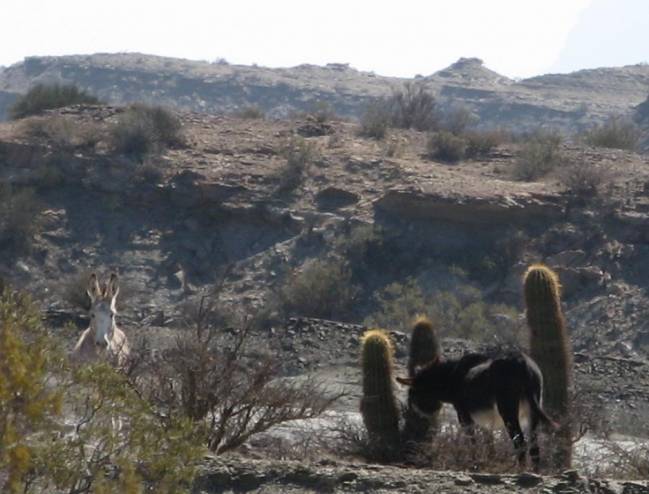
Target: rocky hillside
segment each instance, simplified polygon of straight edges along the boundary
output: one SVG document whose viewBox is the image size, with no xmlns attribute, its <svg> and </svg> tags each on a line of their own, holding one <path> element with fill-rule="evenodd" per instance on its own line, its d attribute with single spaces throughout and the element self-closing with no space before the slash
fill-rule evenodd
<svg viewBox="0 0 649 494">
<path fill-rule="evenodd" d="M 351 391 L 343 410 L 356 412 L 359 381 L 357 367 L 358 337 L 365 323 L 390 320 L 399 358 L 403 360 L 411 311 L 435 307 L 443 317 L 446 352 L 525 341 L 520 275 L 531 262 L 543 261 L 558 271 L 563 283 L 565 308 L 576 354 L 577 386 L 584 404 L 597 409 L 618 434 L 643 435 L 649 401 L 649 293 L 649 156 L 562 143 L 560 168 L 539 179 L 525 182 L 516 178 L 518 155 L 525 142 L 503 142 L 479 158 L 448 164 L 426 157 L 427 134 L 397 129 L 384 142 L 358 136 L 358 125 L 335 118 L 323 122 L 306 116 L 272 121 L 180 111 L 184 141 L 139 159 L 116 150 L 112 139 L 126 109 L 112 106 L 79 106 L 48 112 L 44 116 L 0 125 L 1 237 L 0 273 L 3 278 L 32 291 L 41 304 L 49 325 L 56 329 L 71 321 L 81 329 L 86 323 L 74 291 L 90 270 L 120 272 L 124 287 L 119 319 L 127 334 L 150 336 L 158 346 L 183 326 L 188 305 L 205 293 L 213 293 L 225 310 L 256 318 L 255 337 L 270 341 L 289 377 L 315 371 Z M 316 465 L 304 471 L 288 466 L 289 487 L 297 492 L 312 481 L 340 491 L 374 488 L 387 492 L 407 490 L 405 476 L 423 486 L 431 480 L 466 491 L 492 492 L 516 488 L 523 481 L 540 492 L 545 488 L 558 492 L 612 492 L 576 478 L 484 477 L 461 474 L 401 473 L 398 468 L 375 482 L 373 469 L 344 465 L 331 476 L 327 465 Z M 221 463 L 212 470 L 214 479 L 226 472 L 253 486 L 275 482 L 275 464 L 242 462 L 236 468 Z M 584 196 L 571 189 L 564 172 L 583 162 L 602 175 L 596 193 Z M 613 492 L 645 492 L 636 484 L 611 483 Z M 222 492 L 215 485 L 207 473 L 202 492 Z"/>
<path fill-rule="evenodd" d="M 134 101 L 145 101 L 200 112 L 229 112 L 254 104 L 272 116 L 285 116 L 295 110 L 309 110 L 318 102 L 330 103 L 341 116 L 358 116 L 370 100 L 387 94 L 406 81 L 356 70 L 344 64 L 329 64 L 323 67 L 308 65 L 279 69 L 193 61 L 138 54 L 96 54 L 58 57 L 31 57 L 0 72 L 0 119 L 6 118 L 6 110 L 17 94 L 23 93 L 32 85 L 39 82 L 65 82 L 77 84 L 107 102 L 121 104 Z M 639 65 L 606 69 L 585 70 L 563 75 L 546 75 L 519 81 L 511 80 L 486 68 L 478 58 L 463 58 L 450 66 L 431 75 L 415 78 L 437 94 L 442 105 L 466 105 L 478 115 L 484 125 L 513 127 L 517 129 L 536 128 L 541 121 L 545 125 L 574 130 L 583 128 L 612 115 L 626 114 L 646 99 L 649 92 L 649 66 Z"/>
</svg>

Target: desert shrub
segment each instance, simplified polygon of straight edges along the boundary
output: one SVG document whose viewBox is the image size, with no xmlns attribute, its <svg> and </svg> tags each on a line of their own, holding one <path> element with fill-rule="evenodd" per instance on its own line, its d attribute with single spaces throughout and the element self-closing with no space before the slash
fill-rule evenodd
<svg viewBox="0 0 649 494">
<path fill-rule="evenodd" d="M 507 141 L 504 132 L 497 130 L 474 130 L 463 133 L 463 136 L 466 141 L 466 157 L 471 159 L 484 157 L 489 155 L 493 149 Z"/>
<path fill-rule="evenodd" d="M 466 133 L 468 129 L 476 124 L 479 119 L 470 109 L 463 105 L 458 105 L 447 110 L 441 118 L 441 122 L 440 124 L 443 129 L 456 135 L 460 135 Z"/>
<path fill-rule="evenodd" d="M 360 126 L 359 135 L 379 140 L 384 139 L 390 126 L 391 119 L 389 110 L 384 100 L 380 100 L 372 103 L 367 107 L 360 120 Z"/>
<path fill-rule="evenodd" d="M 120 114 L 112 129 L 113 148 L 118 152 L 141 159 L 146 155 L 154 152 L 158 152 L 167 147 L 181 146 L 184 142 L 181 122 L 171 111 L 159 106 L 150 106 L 136 103 Z"/>
<path fill-rule="evenodd" d="M 334 107 L 329 103 L 325 101 L 317 101 L 306 115 L 318 123 L 325 123 L 336 118 L 336 113 Z"/>
<path fill-rule="evenodd" d="M 133 171 L 134 173 L 134 178 L 137 183 L 146 184 L 157 184 L 161 182 L 164 177 L 164 174 L 161 168 L 161 165 L 150 159 L 145 159 L 142 163 L 138 164 Z"/>
<path fill-rule="evenodd" d="M 39 114 L 46 110 L 58 108 L 76 104 L 96 104 L 99 102 L 97 98 L 80 89 L 74 85 L 64 85 L 54 84 L 50 85 L 42 84 L 37 84 L 30 89 L 26 94 L 19 97 L 9 110 L 10 118 L 15 119 L 23 118 L 27 116 Z"/>
<path fill-rule="evenodd" d="M 560 180 L 567 190 L 581 198 L 597 196 L 605 185 L 609 183 L 611 179 L 611 173 L 606 169 L 582 159 L 581 161 L 567 165 L 562 171 L 560 175 Z"/>
<path fill-rule="evenodd" d="M 255 105 L 248 105 L 239 110 L 240 111 L 235 112 L 235 116 L 239 118 L 248 119 L 264 119 L 265 115 L 262 109 Z"/>
<path fill-rule="evenodd" d="M 591 146 L 609 148 L 628 150 L 633 150 L 637 149 L 641 135 L 641 131 L 633 121 L 620 117 L 610 119 L 603 124 L 594 127 L 584 133 L 583 137 L 585 142 Z"/>
<path fill-rule="evenodd" d="M 519 179 L 529 181 L 537 179 L 545 175 L 559 166 L 563 158 L 560 148 L 563 139 L 560 133 L 553 131 L 546 131 L 540 130 L 530 136 L 523 143 L 518 153 L 514 171 L 515 176 Z"/>
<path fill-rule="evenodd" d="M 430 159 L 450 163 L 454 163 L 464 159 L 467 147 L 467 142 L 463 137 L 457 136 L 447 131 L 439 131 L 430 136 L 427 145 L 427 154 Z"/>
<path fill-rule="evenodd" d="M 279 172 L 277 176 L 279 182 L 278 189 L 278 193 L 287 193 L 295 191 L 302 183 L 309 168 L 318 157 L 318 152 L 314 143 L 312 143 L 301 137 L 294 137 L 288 141 L 281 151 L 286 160 L 285 164 Z"/>
<path fill-rule="evenodd" d="M 100 127 L 96 124 L 91 122 L 80 122 L 57 115 L 30 118 L 22 121 L 21 129 L 23 134 L 27 136 L 46 140 L 56 147 L 64 149 L 75 149 L 79 148 L 88 149 L 92 149 L 102 138 Z"/>
<path fill-rule="evenodd" d="M 394 136 L 385 140 L 382 147 L 383 155 L 390 158 L 398 158 L 402 157 L 405 151 L 405 142 L 407 141 Z"/>
<path fill-rule="evenodd" d="M 390 126 L 400 128 L 411 129 L 422 131 L 428 131 L 437 129 L 439 125 L 439 119 L 435 97 L 426 88 L 424 84 L 420 83 L 406 83 L 401 89 L 395 90 L 391 96 L 385 100 L 385 104 L 390 116 Z"/>
<path fill-rule="evenodd" d="M 315 260 L 308 263 L 300 270 L 288 277 L 281 289 L 280 294 L 281 303 L 285 312 L 289 314 L 330 319 L 345 318 L 351 310 L 359 290 L 352 282 L 350 269 L 345 262 L 338 260 Z"/>
<path fill-rule="evenodd" d="M 415 280 L 409 279 L 402 283 L 393 283 L 386 286 L 376 297 L 377 310 L 365 319 L 365 324 L 374 327 L 386 327 L 407 331 L 414 315 L 425 314 L 437 321 L 441 335 L 486 341 L 492 339 L 511 341 L 513 335 L 503 333 L 503 329 L 495 322 L 503 316 L 515 318 L 515 310 L 499 304 L 490 304 L 484 301 L 479 290 L 469 285 L 463 284 L 456 285 L 452 290 L 436 290 L 427 294 Z"/>
<path fill-rule="evenodd" d="M 0 184 L 0 245 L 18 254 L 29 252 L 32 246 L 34 235 L 40 231 L 42 224 L 41 212 L 42 206 L 32 189 L 24 188 L 18 189 L 9 184 Z"/>
<path fill-rule="evenodd" d="M 203 317 L 200 313 L 195 327 L 188 327 L 182 337 L 178 338 L 173 346 L 161 354 L 159 358 L 147 360 L 139 372 L 148 380 L 145 393 L 149 401 L 170 417 L 189 417 L 199 428 L 201 441 L 212 451 L 219 454 L 236 449 L 254 435 L 291 420 L 314 418 L 323 413 L 339 398 L 340 394 L 328 395 L 318 381 L 308 379 L 297 382 L 280 379 L 280 361 L 264 350 L 252 335 L 248 326 L 239 328 L 231 338 L 217 328 L 202 325 Z M 204 308 L 210 304 L 200 304 Z"/>
</svg>

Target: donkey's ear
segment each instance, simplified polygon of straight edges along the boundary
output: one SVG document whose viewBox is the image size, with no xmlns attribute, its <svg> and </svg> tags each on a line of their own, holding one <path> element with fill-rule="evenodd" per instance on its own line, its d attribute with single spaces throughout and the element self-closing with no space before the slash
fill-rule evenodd
<svg viewBox="0 0 649 494">
<path fill-rule="evenodd" d="M 95 301 L 99 297 L 101 296 L 101 291 L 96 273 L 92 273 L 89 278 L 86 292 L 89 297 L 91 301 Z"/>
<path fill-rule="evenodd" d="M 111 273 L 107 286 L 107 296 L 115 300 L 119 292 L 118 277 L 116 273 Z"/>
<path fill-rule="evenodd" d="M 397 376 L 396 379 L 400 384 L 407 386 L 411 386 L 413 383 L 413 378 L 405 378 Z"/>
</svg>

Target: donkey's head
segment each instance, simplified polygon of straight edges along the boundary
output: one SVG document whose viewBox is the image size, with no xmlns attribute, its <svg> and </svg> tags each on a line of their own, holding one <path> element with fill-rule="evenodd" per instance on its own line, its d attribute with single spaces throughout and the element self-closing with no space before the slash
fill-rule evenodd
<svg viewBox="0 0 649 494">
<path fill-rule="evenodd" d="M 447 367 L 441 359 L 437 358 L 424 367 L 418 368 L 414 371 L 414 376 L 406 378 L 398 377 L 396 378 L 399 383 L 409 387 L 408 394 L 408 402 L 418 413 L 424 416 L 429 416 L 435 414 L 441 407 L 441 401 L 446 401 L 449 395 L 448 384 Z"/>
<path fill-rule="evenodd" d="M 111 274 L 108 282 L 101 286 L 95 272 L 90 276 L 87 293 L 91 301 L 90 312 L 90 326 L 94 335 L 94 340 L 96 346 L 106 349 L 113 337 L 115 326 L 116 304 L 116 300 L 119 290 L 117 275 L 115 273 Z"/>
</svg>

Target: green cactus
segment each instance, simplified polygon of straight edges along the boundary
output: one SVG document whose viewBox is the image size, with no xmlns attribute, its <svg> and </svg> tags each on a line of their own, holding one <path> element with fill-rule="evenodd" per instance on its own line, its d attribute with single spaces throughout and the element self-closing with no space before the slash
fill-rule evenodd
<svg viewBox="0 0 649 494">
<path fill-rule="evenodd" d="M 362 338 L 362 367 L 363 395 L 361 400 L 360 409 L 370 439 L 374 444 L 388 447 L 387 452 L 399 443 L 399 405 L 395 396 L 393 380 L 393 345 L 388 335 L 385 331 L 373 329 L 366 332 Z"/>
<path fill-rule="evenodd" d="M 524 275 L 524 290 L 528 324 L 530 332 L 530 354 L 540 367 L 544 377 L 543 405 L 551 417 L 560 423 L 551 462 L 552 467 L 559 469 L 570 468 L 572 459 L 572 427 L 570 414 L 571 406 L 571 390 L 573 379 L 573 357 L 571 343 L 567 333 L 565 321 L 561 308 L 559 279 L 556 273 L 544 265 L 531 265 Z"/>
<path fill-rule="evenodd" d="M 414 377 L 417 368 L 427 364 L 441 356 L 441 347 L 434 324 L 426 316 L 418 316 L 414 321 L 410 344 L 410 351 L 408 363 L 408 369 L 409 377 Z M 409 402 L 405 414 L 405 426 L 403 434 L 405 440 L 419 442 L 429 441 L 439 428 L 439 412 L 433 417 L 425 417 L 416 412 Z M 439 402 L 439 409 L 443 406 Z"/>
</svg>

